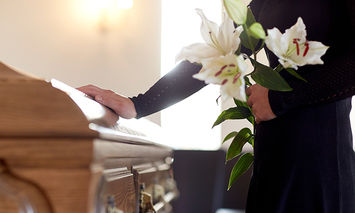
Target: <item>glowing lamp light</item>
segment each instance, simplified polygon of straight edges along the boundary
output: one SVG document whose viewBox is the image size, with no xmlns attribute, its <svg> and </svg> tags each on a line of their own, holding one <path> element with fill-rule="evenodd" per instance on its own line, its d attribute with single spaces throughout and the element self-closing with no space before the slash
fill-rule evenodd
<svg viewBox="0 0 355 213">
<path fill-rule="evenodd" d="M 123 9 L 129 9 L 133 7 L 133 0 L 116 0 L 118 8 Z"/>
<path fill-rule="evenodd" d="M 126 12 L 123 11 L 133 7 L 133 0 L 81 0 L 82 4 L 83 11 L 89 19 L 98 23 L 101 29 L 106 30 L 110 26 L 115 25 L 115 23 L 120 16 Z"/>
<path fill-rule="evenodd" d="M 133 0 L 87 0 L 87 6 L 92 10 L 110 10 L 125 9 L 129 9 L 133 7 Z"/>
</svg>

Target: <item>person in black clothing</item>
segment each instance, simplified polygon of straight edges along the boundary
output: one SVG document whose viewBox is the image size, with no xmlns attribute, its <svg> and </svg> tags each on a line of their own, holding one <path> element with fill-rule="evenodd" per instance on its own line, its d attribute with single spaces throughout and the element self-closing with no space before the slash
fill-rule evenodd
<svg viewBox="0 0 355 213">
<path fill-rule="evenodd" d="M 350 213 L 355 212 L 355 154 L 353 148 L 349 114 L 351 109 L 351 99 L 355 92 L 355 78 L 354 5 L 350 0 L 254 0 L 250 5 L 257 19 L 267 30 L 276 27 L 282 32 L 294 24 L 298 17 L 302 17 L 307 29 L 307 39 L 321 42 L 331 47 L 323 57 L 324 65 L 311 65 L 300 67 L 298 71 L 308 82 L 301 81 L 284 72 L 280 72 L 294 90 L 290 92 L 279 92 L 269 90 L 259 85 L 254 85 L 248 88 L 249 103 L 258 122 L 256 132 L 254 152 L 254 167 L 253 174 L 248 195 L 247 212 L 313 212 L 333 212 Z M 92 96 L 99 102 L 111 108 L 124 118 L 143 117 L 161 110 L 189 96 L 205 86 L 204 82 L 191 78 L 196 73 L 201 69 L 201 65 L 190 63 L 184 60 L 170 72 L 164 76 L 145 93 L 131 98 L 124 97 L 109 91 L 93 86 L 85 86 L 78 89 Z M 272 68 L 277 65 L 277 57 L 270 52 L 266 50 Z"/>
</svg>

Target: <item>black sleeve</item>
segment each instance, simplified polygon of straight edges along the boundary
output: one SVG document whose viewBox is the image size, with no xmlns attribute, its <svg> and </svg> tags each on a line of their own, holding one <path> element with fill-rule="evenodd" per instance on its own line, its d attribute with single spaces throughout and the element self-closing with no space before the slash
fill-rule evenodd
<svg viewBox="0 0 355 213">
<path fill-rule="evenodd" d="M 202 88 L 206 85 L 204 82 L 193 78 L 192 76 L 200 71 L 201 65 L 191 63 L 187 61 L 184 61 L 179 64 L 171 71 L 164 76 L 158 81 L 146 92 L 135 97 L 130 98 L 134 104 L 136 109 L 137 114 L 137 118 L 143 117 L 159 111 L 180 101 L 186 98 L 196 92 Z"/>
<path fill-rule="evenodd" d="M 302 72 L 302 76 L 309 82 L 304 82 L 294 78 L 288 82 L 293 89 L 291 92 L 285 92 L 269 91 L 269 102 L 274 113 L 279 116 L 294 108 L 311 105 L 319 104 L 323 104 L 338 100 L 355 95 L 355 60 L 354 53 L 350 53 L 347 55 L 339 56 L 338 58 L 328 62 L 324 65 L 317 66 L 313 68 L 315 70 L 309 70 Z"/>
<path fill-rule="evenodd" d="M 325 1 L 323 5 L 329 12 L 329 20 L 323 23 L 327 31 L 311 32 L 317 31 L 317 27 L 312 28 L 308 28 L 310 35 L 317 35 L 322 43 L 331 46 L 323 57 L 324 65 L 307 65 L 300 68 L 298 72 L 308 81 L 307 83 L 290 76 L 287 73 L 285 76 L 293 91 L 289 92 L 285 92 L 269 91 L 269 99 L 272 110 L 278 116 L 298 107 L 329 103 L 355 95 L 355 52 L 354 31 L 355 27 L 354 18 L 354 5 L 351 0 L 341 0 L 335 3 L 331 1 Z M 332 2 L 330 4 L 325 2 Z"/>
</svg>

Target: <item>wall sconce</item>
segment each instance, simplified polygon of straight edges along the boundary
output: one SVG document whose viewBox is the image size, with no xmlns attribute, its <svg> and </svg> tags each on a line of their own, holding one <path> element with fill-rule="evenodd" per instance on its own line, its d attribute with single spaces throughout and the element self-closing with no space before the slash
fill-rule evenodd
<svg viewBox="0 0 355 213">
<path fill-rule="evenodd" d="M 108 30 L 109 26 L 113 25 L 115 22 L 119 17 L 121 12 L 122 12 L 133 7 L 133 0 L 86 0 L 86 9 L 89 15 L 94 17 L 97 22 L 99 25 L 100 29 L 102 32 L 106 32 Z"/>
</svg>

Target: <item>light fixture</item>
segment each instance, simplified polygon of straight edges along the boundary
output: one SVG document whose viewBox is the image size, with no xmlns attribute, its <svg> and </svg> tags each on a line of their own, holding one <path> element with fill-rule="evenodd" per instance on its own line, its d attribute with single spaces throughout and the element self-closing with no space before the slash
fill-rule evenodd
<svg viewBox="0 0 355 213">
<path fill-rule="evenodd" d="M 118 8 L 123 9 L 129 9 L 133 7 L 133 0 L 116 0 L 117 2 L 117 4 Z"/>
<path fill-rule="evenodd" d="M 100 29 L 103 31 L 107 31 L 109 27 L 117 23 L 117 21 L 122 14 L 122 13 L 126 13 L 122 10 L 126 10 L 129 9 L 133 7 L 133 0 L 84 0 L 83 3 L 85 3 L 86 13 L 89 17 L 99 24 Z"/>
</svg>

